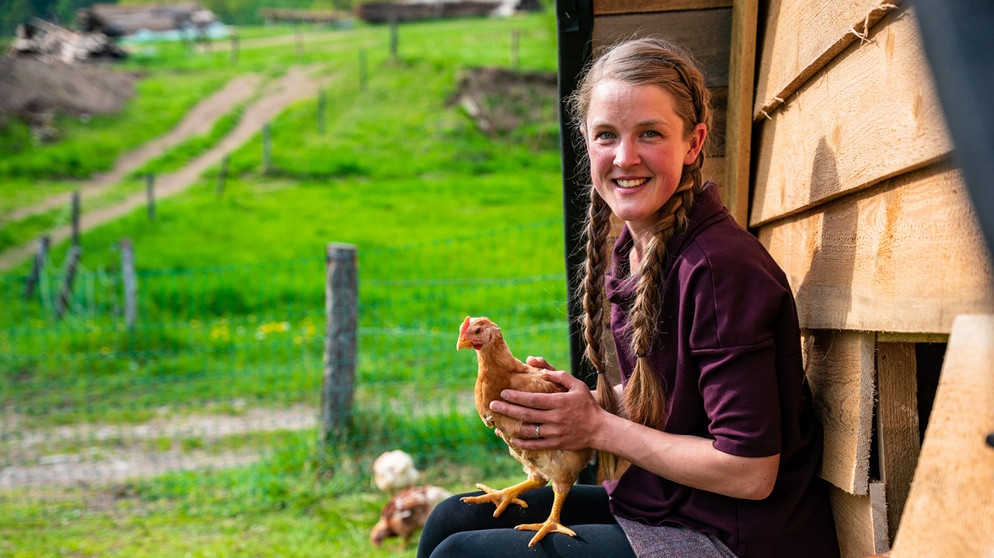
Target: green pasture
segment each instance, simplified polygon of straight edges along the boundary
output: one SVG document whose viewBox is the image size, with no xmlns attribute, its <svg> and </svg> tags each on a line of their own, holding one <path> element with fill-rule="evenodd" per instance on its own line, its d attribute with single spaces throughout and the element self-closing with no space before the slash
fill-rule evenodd
<svg viewBox="0 0 994 558">
<path fill-rule="evenodd" d="M 391 56 L 389 27 L 306 28 L 300 49 L 292 28 L 243 31 L 236 62 L 222 43 L 207 52 L 167 43 L 141 45 L 121 70 L 141 72 L 136 95 L 121 114 L 57 120 L 61 140 L 42 146 L 15 122 L 0 130 L 0 251 L 27 243 L 68 220 L 66 207 L 19 220 L 8 216 L 110 168 L 116 157 L 170 130 L 193 105 L 243 72 L 274 79 L 297 64 L 331 80 L 322 97 L 294 104 L 271 122 L 272 161 L 264 171 L 261 135 L 232 153 L 221 192 L 215 167 L 183 194 L 158 201 L 154 220 L 142 209 L 81 235 L 82 264 L 88 278 L 77 286 L 88 305 L 60 320 L 53 317 L 50 302 L 21 296 L 30 260 L 0 276 L 0 399 L 21 421 L 2 435 L 13 438 L 28 430 L 87 424 L 137 425 L 165 407 L 178 416 L 202 412 L 247 413 L 255 406 L 313 404 L 321 389 L 325 245 L 339 241 L 357 246 L 360 278 L 360 330 L 355 411 L 344 434 L 321 445 L 315 428 L 238 434 L 207 443 L 193 437 L 142 440 L 149 448 L 194 454 L 249 449 L 266 454 L 255 464 L 205 471 L 177 472 L 107 487 L 68 488 L 42 498 L 24 488 L 0 488 L 0 555 L 15 557 L 398 556 L 396 539 L 375 550 L 366 538 L 386 498 L 369 484 L 369 465 L 380 451 L 404 444 L 430 482 L 461 492 L 482 481 L 497 485 L 520 478 L 520 467 L 475 416 L 465 395 L 476 371 L 472 351 L 455 351 L 455 332 L 466 313 L 488 313 L 501 323 L 516 355 L 542 354 L 554 363 L 567 364 L 561 181 L 555 102 L 542 106 L 532 124 L 494 136 L 484 134 L 452 99 L 461 71 L 474 66 L 509 66 L 512 33 L 519 33 L 518 69 L 556 71 L 555 15 L 547 13 L 502 19 L 451 20 L 400 25 L 397 56 Z M 183 142 L 87 204 L 86 212 L 110 205 L 145 188 L 141 174 L 172 172 L 210 148 L 235 126 L 245 106 L 238 106 L 203 136 Z M 123 328 L 116 302 L 100 298 L 120 273 L 120 243 L 125 237 L 133 242 L 143 301 L 137 327 Z M 54 245 L 48 259 L 56 270 L 65 259 L 67 244 Z M 87 450 L 111 452 L 123 442 L 109 436 Z M 77 442 L 69 438 L 51 451 L 70 454 Z M 433 404 L 406 408 L 396 402 L 430 399 Z"/>
</svg>

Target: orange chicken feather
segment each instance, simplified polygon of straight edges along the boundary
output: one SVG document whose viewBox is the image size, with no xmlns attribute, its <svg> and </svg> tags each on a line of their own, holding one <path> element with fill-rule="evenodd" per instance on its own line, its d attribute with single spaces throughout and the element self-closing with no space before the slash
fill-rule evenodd
<svg viewBox="0 0 994 558">
<path fill-rule="evenodd" d="M 422 528 L 435 505 L 451 495 L 448 491 L 436 486 L 427 485 L 408 488 L 402 490 L 392 497 L 382 510 L 380 519 L 370 532 L 370 541 L 378 548 L 386 538 L 397 537 L 401 538 L 401 548 L 406 548 L 413 534 Z"/>
<path fill-rule="evenodd" d="M 475 402 L 477 410 L 483 422 L 508 444 L 510 454 L 522 463 L 528 479 L 513 486 L 499 490 L 480 484 L 475 485 L 487 494 L 462 498 L 465 502 L 477 504 L 491 502 L 497 506 L 493 517 L 498 517 L 511 503 L 528 507 L 518 496 L 527 491 L 545 486 L 551 480 L 554 493 L 554 502 L 550 514 L 544 523 L 518 525 L 515 529 L 537 531 L 528 546 L 533 546 L 549 533 L 554 532 L 575 536 L 575 532 L 560 523 L 560 514 L 566 497 L 579 474 L 593 458 L 593 451 L 537 450 L 524 450 L 516 447 L 508 441 L 521 429 L 521 422 L 490 410 L 490 402 L 500 398 L 501 391 L 506 388 L 535 393 L 551 393 L 565 391 L 564 387 L 543 378 L 541 369 L 527 365 L 513 356 L 503 338 L 499 327 L 486 317 L 467 317 L 461 326 L 457 349 L 472 348 L 477 351 L 479 367 L 475 388 Z"/>
</svg>

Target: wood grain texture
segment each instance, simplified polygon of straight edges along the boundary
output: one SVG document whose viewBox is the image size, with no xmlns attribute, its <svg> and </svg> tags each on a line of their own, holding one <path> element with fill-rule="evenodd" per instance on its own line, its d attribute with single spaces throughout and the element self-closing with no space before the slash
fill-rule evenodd
<svg viewBox="0 0 994 558">
<path fill-rule="evenodd" d="M 918 466 L 891 558 L 939 557 L 994 557 L 994 449 L 985 445 L 985 437 L 994 431 L 994 315 L 962 315 L 955 319 L 946 352 L 934 405 L 925 435 Z"/>
<path fill-rule="evenodd" d="M 874 401 L 874 360 L 875 336 L 871 333 L 813 330 L 806 332 L 805 346 L 807 350 L 807 377 L 811 387 L 815 410 L 824 428 L 824 454 L 820 473 L 823 478 L 848 494 L 867 495 L 869 479 L 869 465 Z"/>
<path fill-rule="evenodd" d="M 624 14 L 656 12 L 684 10 L 693 10 L 717 8 L 726 8 L 732 6 L 732 0 L 596 0 L 593 4 L 593 15 Z"/>
<path fill-rule="evenodd" d="M 876 481 L 871 483 L 867 495 L 858 496 L 849 494 L 833 487 L 830 495 L 841 551 L 841 558 L 863 558 L 888 551 L 889 547 L 887 529 L 885 488 L 882 482 Z"/>
<path fill-rule="evenodd" d="M 594 49 L 625 39 L 651 35 L 660 36 L 691 51 L 705 72 L 706 85 L 710 88 L 728 86 L 728 79 L 732 17 L 732 8 L 721 9 L 665 12 L 646 14 L 601 16 L 595 17 L 592 41 Z"/>
<path fill-rule="evenodd" d="M 917 362 L 914 343 L 881 343 L 878 337 L 877 348 L 877 394 L 876 430 L 878 441 L 878 463 L 881 480 L 886 486 L 888 529 L 891 534 L 897 533 L 901 516 L 904 509 L 920 451 L 917 394 Z"/>
<path fill-rule="evenodd" d="M 860 37 L 895 6 L 901 4 L 900 0 L 771 0 L 767 8 L 758 66 L 757 88 L 753 113 L 756 120 L 763 118 L 763 112 L 772 113 L 785 99 L 850 45 L 861 41 Z"/>
<path fill-rule="evenodd" d="M 754 0 L 735 0 L 732 9 L 732 23 L 730 53 L 724 154 L 727 160 L 723 201 L 736 221 L 743 226 L 747 226 L 750 194 L 750 177 L 752 128 L 751 109 L 753 100 L 758 6 Z"/>
<path fill-rule="evenodd" d="M 758 125 L 759 137 L 756 147 L 755 189 L 750 218 L 753 227 L 806 209 L 835 197 L 860 190 L 890 177 L 931 164 L 950 156 L 953 147 L 938 100 L 912 12 L 894 12 L 877 26 L 866 43 L 853 45 L 788 99 L 783 107 Z"/>
<path fill-rule="evenodd" d="M 994 278 L 990 257 L 962 178 L 956 169 L 943 165 L 923 169 L 888 181 L 866 191 L 834 201 L 809 212 L 762 227 L 757 235 L 786 273 L 797 300 L 799 318 L 803 328 L 941 334 L 949 334 L 954 316 L 964 313 L 994 313 Z"/>
</svg>

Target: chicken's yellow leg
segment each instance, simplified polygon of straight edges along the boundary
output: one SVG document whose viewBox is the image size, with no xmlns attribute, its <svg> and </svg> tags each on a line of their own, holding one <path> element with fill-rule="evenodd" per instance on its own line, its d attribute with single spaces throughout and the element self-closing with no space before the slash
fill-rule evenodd
<svg viewBox="0 0 994 558">
<path fill-rule="evenodd" d="M 566 496 L 568 492 L 559 492 L 554 489 L 554 501 L 550 514 L 544 523 L 536 524 L 524 524 L 516 526 L 515 529 L 520 530 L 529 530 L 538 531 L 529 543 L 529 547 L 533 546 L 541 540 L 549 533 L 553 532 L 565 534 L 575 538 L 575 532 L 560 523 L 560 515 Z"/>
<path fill-rule="evenodd" d="M 482 484 L 476 484 L 477 488 L 487 493 L 479 496 L 460 498 L 464 502 L 478 504 L 488 502 L 494 503 L 497 507 L 492 517 L 498 517 L 506 508 L 511 503 L 517 504 L 523 508 L 527 508 L 527 504 L 522 500 L 518 496 L 526 491 L 543 487 L 548 481 L 529 479 L 507 488 L 500 490 L 494 489 Z"/>
</svg>

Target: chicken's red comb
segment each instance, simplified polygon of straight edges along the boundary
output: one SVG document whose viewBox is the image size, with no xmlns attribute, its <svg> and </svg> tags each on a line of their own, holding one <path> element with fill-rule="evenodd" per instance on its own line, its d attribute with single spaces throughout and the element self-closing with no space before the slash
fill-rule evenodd
<svg viewBox="0 0 994 558">
<path fill-rule="evenodd" d="M 469 327 L 471 319 L 471 317 L 467 316 L 461 326 L 460 331 L 460 337 L 462 337 L 466 332 Z"/>
</svg>

